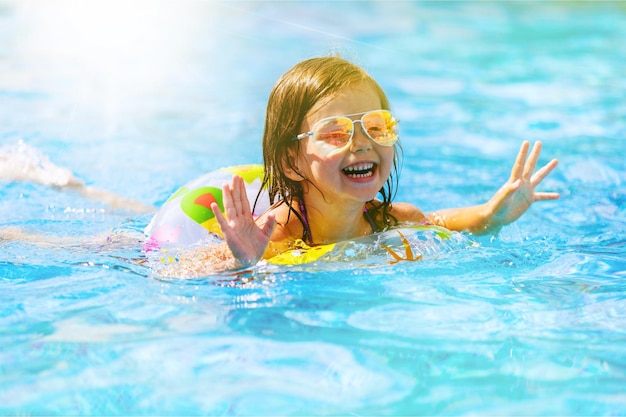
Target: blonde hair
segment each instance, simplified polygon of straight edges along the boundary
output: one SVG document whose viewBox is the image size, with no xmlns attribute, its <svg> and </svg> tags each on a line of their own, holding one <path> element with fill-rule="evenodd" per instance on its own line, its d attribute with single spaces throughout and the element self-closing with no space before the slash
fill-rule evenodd
<svg viewBox="0 0 626 417">
<path fill-rule="evenodd" d="M 390 110 L 389 100 L 379 84 L 363 69 L 340 57 L 332 56 L 309 59 L 298 63 L 281 76 L 272 89 L 268 101 L 263 139 L 263 152 L 265 175 L 263 184 L 268 190 L 271 204 L 285 202 L 300 219 L 298 211 L 293 209 L 292 202 L 294 198 L 302 201 L 303 195 L 302 184 L 287 177 L 282 169 L 286 166 L 298 172 L 290 156 L 298 153 L 300 142 L 292 139 L 297 135 L 307 113 L 318 102 L 348 88 L 365 83 L 373 88 L 379 96 L 382 108 Z M 399 172 L 401 147 L 397 142 L 392 173 L 380 191 L 382 204 L 375 204 L 371 201 L 370 208 L 380 229 L 396 221 L 389 214 L 392 199 L 397 192 L 397 177 Z"/>
</svg>

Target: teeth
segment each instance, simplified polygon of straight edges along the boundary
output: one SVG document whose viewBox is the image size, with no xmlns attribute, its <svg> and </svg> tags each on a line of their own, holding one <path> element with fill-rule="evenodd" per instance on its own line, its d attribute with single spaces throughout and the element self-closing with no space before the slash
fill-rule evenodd
<svg viewBox="0 0 626 417">
<path fill-rule="evenodd" d="M 371 176 L 373 173 L 373 169 L 375 165 L 374 163 L 360 163 L 344 168 L 343 170 L 345 174 L 353 178 L 363 178 Z"/>
<path fill-rule="evenodd" d="M 373 163 L 360 163 L 344 168 L 344 172 L 348 173 L 357 172 L 368 171 L 372 169 L 373 169 L 374 165 Z"/>
</svg>

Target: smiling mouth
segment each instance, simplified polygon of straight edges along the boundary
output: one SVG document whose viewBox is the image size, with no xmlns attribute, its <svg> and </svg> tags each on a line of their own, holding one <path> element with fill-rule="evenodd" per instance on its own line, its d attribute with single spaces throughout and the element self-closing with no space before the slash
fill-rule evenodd
<svg viewBox="0 0 626 417">
<path fill-rule="evenodd" d="M 373 176 L 377 165 L 373 163 L 370 162 L 366 163 L 360 163 L 352 165 L 347 167 L 342 170 L 345 175 L 351 178 L 357 179 L 366 178 Z"/>
</svg>

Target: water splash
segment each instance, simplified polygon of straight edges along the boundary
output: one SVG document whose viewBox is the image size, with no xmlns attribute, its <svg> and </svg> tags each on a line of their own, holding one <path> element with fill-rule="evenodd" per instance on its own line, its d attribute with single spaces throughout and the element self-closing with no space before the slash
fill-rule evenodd
<svg viewBox="0 0 626 417">
<path fill-rule="evenodd" d="M 82 186 L 83 182 L 75 177 L 69 169 L 55 165 L 43 152 L 20 139 L 17 143 L 6 145 L 0 147 L 0 181 L 12 182 L 19 181 L 35 182 L 41 184 L 60 187 L 73 186 Z"/>
</svg>

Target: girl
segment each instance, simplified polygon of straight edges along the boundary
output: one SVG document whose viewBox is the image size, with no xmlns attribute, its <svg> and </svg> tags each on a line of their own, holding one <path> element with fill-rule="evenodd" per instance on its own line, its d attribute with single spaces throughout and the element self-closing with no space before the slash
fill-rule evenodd
<svg viewBox="0 0 626 417">
<path fill-rule="evenodd" d="M 179 254 L 175 264 L 157 264 L 159 274 L 170 276 L 196 276 L 226 270 L 244 268 L 298 246 L 301 241 L 308 245 L 317 245 L 352 239 L 404 224 L 417 223 L 434 224 L 455 231 L 465 231 L 478 234 L 495 233 L 503 226 L 517 220 L 535 201 L 558 199 L 558 193 L 534 192 L 535 188 L 557 165 L 556 159 L 535 171 L 542 145 L 538 141 L 529 153 L 529 142 L 522 143 L 509 179 L 488 202 L 475 206 L 424 213 L 417 207 L 408 203 L 391 203 L 396 192 L 401 151 L 397 130 L 397 121 L 390 111 L 389 100 L 377 82 L 361 68 L 339 57 L 324 57 L 306 60 L 294 66 L 278 80 L 269 97 L 263 139 L 264 185 L 269 192 L 271 207 L 257 219 L 253 218 L 242 177 L 235 176 L 230 184 L 223 187 L 224 215 L 215 202 L 211 207 L 224 235 L 223 243 Z M 87 187 L 64 170 L 53 185 L 73 188 L 88 196 L 103 199 L 111 204 L 141 211 L 146 208 L 137 202 Z M 1 238 L 40 241 L 18 231 L 4 230 Z M 34 170 L 28 177 L 41 181 Z M 10 167 L 1 172 L 18 172 Z"/>
<path fill-rule="evenodd" d="M 400 152 L 396 120 L 391 113 L 389 101 L 378 83 L 362 69 L 339 57 L 325 57 L 306 60 L 294 66 L 279 79 L 269 96 L 263 140 L 263 151 L 265 170 L 264 184 L 269 191 L 271 208 L 257 219 L 253 219 L 242 179 L 236 175 L 231 184 L 223 187 L 225 209 L 223 216 L 216 203 L 212 207 L 224 235 L 227 247 L 208 249 L 204 256 L 183 257 L 182 262 L 195 271 L 220 270 L 246 267 L 294 247 L 295 242 L 301 240 L 310 245 L 323 244 L 355 238 L 406 223 L 424 223 L 442 226 L 454 231 L 465 231 L 478 234 L 493 233 L 520 217 L 535 201 L 558 199 L 558 193 L 535 192 L 535 187 L 558 165 L 555 159 L 535 172 L 542 144 L 537 141 L 528 155 L 529 142 L 523 143 L 516 159 L 509 179 L 488 202 L 475 206 L 425 213 L 410 203 L 391 203 L 397 187 Z"/>
</svg>

